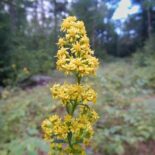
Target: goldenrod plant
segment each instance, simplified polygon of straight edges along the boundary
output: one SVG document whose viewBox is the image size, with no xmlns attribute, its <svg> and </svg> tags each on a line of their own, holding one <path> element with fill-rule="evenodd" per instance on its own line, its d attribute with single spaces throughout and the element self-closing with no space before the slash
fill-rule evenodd
<svg viewBox="0 0 155 155">
<path fill-rule="evenodd" d="M 61 26 L 61 30 L 64 36 L 59 39 L 57 44 L 59 49 L 57 53 L 57 60 L 56 64 L 59 71 L 63 71 L 65 74 L 74 76 L 76 80 L 75 84 L 64 83 L 63 85 L 59 84 L 54 84 L 51 90 L 53 97 L 61 101 L 62 105 L 66 108 L 66 112 L 62 118 L 58 115 L 53 115 L 46 119 L 42 123 L 42 128 L 44 135 L 45 139 L 50 142 L 50 146 L 51 150 L 49 154 L 51 155 L 56 154 L 77 155 L 86 154 L 85 148 L 90 141 L 94 133 L 93 129 L 93 125 L 96 121 L 98 119 L 98 115 L 93 108 L 88 105 L 96 102 L 96 94 L 95 90 L 91 88 L 91 86 L 82 82 L 82 77 L 90 75 L 95 75 L 97 67 L 99 63 L 97 58 L 94 57 L 94 52 L 90 49 L 89 40 L 87 36 L 84 24 L 82 21 L 77 20 L 77 18 L 73 16 L 70 16 L 63 20 Z"/>
</svg>

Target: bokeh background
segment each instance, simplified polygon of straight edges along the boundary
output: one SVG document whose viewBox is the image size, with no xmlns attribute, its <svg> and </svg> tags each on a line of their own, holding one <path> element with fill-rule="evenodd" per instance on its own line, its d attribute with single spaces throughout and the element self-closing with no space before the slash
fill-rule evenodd
<svg viewBox="0 0 155 155">
<path fill-rule="evenodd" d="M 100 65 L 96 77 L 85 78 L 84 80 L 92 85 L 98 93 L 98 100 L 94 107 L 101 117 L 95 126 L 95 134 L 90 145 L 86 151 L 88 155 L 155 155 L 155 56 L 155 0 L 0 0 L 0 155 L 47 155 L 50 146 L 43 140 L 40 126 L 43 119 L 55 113 L 63 113 L 64 111 L 60 103 L 52 99 L 51 94 L 49 89 L 53 83 L 67 81 L 73 81 L 72 77 L 67 77 L 55 70 L 56 55 L 57 49 L 56 43 L 61 33 L 59 32 L 61 20 L 70 15 L 76 16 L 80 20 L 84 21 L 88 35 L 90 39 L 91 47 L 95 52 L 95 56 L 100 59 Z"/>
</svg>

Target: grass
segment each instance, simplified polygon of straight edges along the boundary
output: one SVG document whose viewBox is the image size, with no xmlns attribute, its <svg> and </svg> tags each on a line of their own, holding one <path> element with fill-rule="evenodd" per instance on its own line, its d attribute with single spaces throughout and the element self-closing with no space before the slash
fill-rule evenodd
<svg viewBox="0 0 155 155">
<path fill-rule="evenodd" d="M 99 69 L 95 78 L 84 79 L 95 88 L 98 93 L 98 99 L 97 104 L 93 107 L 99 112 L 100 118 L 95 127 L 96 132 L 91 145 L 92 150 L 88 148 L 87 154 L 102 154 L 110 155 L 127 153 L 126 151 L 128 147 L 131 147 L 134 151 L 136 146 L 143 142 L 147 142 L 154 139 L 155 124 L 154 120 L 155 116 L 154 110 L 155 106 L 155 97 L 152 90 L 144 88 L 141 81 L 138 78 L 134 64 L 129 60 L 117 60 L 113 62 L 102 64 Z M 67 77 L 61 76 L 63 75 L 54 71 L 52 73 L 52 83 L 44 86 L 39 86 L 32 89 L 25 90 L 5 90 L 2 95 L 3 97 L 0 101 L 0 155 L 18 155 L 26 154 L 31 155 L 40 154 L 38 155 L 46 154 L 49 148 L 48 144 L 43 141 L 40 126 L 43 119 L 55 113 L 63 113 L 59 102 L 55 101 L 51 98 L 50 90 L 49 89 L 54 82 L 62 82 Z M 74 79 L 69 78 L 69 82 Z"/>
</svg>

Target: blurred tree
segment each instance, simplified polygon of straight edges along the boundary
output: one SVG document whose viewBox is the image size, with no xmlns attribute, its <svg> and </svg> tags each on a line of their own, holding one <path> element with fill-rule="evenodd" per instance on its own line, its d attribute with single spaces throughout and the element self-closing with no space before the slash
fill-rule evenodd
<svg viewBox="0 0 155 155">
<path fill-rule="evenodd" d="M 9 69 L 8 65 L 10 61 L 10 55 L 9 53 L 11 44 L 10 46 L 10 34 L 11 30 L 10 30 L 11 28 L 9 20 L 9 15 L 4 8 L 6 2 L 5 0 L 1 0 L 0 3 L 0 85 L 3 85 L 3 79 L 7 77 L 7 72 L 8 74 Z"/>
<path fill-rule="evenodd" d="M 123 25 L 121 29 L 121 33 L 118 37 L 117 42 L 117 55 L 120 56 L 127 56 L 131 54 L 136 51 L 137 48 L 143 47 L 146 40 L 151 37 L 151 36 L 155 31 L 155 10 L 153 9 L 155 5 L 155 1 L 147 0 L 132 0 L 133 5 L 137 4 L 140 8 L 140 9 L 137 13 L 129 15 L 128 17 L 125 21 L 120 23 L 119 25 Z"/>
<path fill-rule="evenodd" d="M 133 4 L 136 4 L 140 6 L 140 10 L 142 10 L 138 13 L 137 14 L 141 20 L 141 24 L 140 27 L 141 25 L 140 29 L 142 30 L 140 35 L 142 36 L 139 36 L 143 38 L 143 41 L 145 41 L 145 39 L 150 37 L 153 32 L 155 32 L 155 11 L 154 9 L 155 5 L 155 1 L 153 0 L 132 0 Z"/>
<path fill-rule="evenodd" d="M 23 31 L 23 29 L 24 31 L 23 26 L 26 21 L 26 5 L 25 0 L 6 0 L 5 2 L 7 3 L 4 5 L 8 7 L 9 17 L 10 15 L 10 20 L 11 24 L 12 32 L 15 33 L 18 31 Z"/>
<path fill-rule="evenodd" d="M 9 78 L 13 80 L 21 70 L 25 67 L 29 67 L 32 74 L 46 72 L 51 67 L 52 61 L 54 65 L 54 57 L 57 50 L 56 48 L 56 44 L 58 36 L 58 28 L 61 20 L 68 15 L 74 15 L 85 22 L 88 35 L 90 38 L 92 48 L 96 50 L 96 55 L 101 58 L 105 56 L 106 53 L 116 56 L 127 56 L 136 50 L 137 47 L 142 47 L 144 43 L 155 31 L 155 0 L 132 0 L 132 3 L 140 6 L 140 11 L 134 15 L 130 15 L 123 23 L 112 20 L 113 14 L 118 6 L 120 0 L 72 0 L 71 2 L 67 0 L 0 0 L 0 74 L 0 86 L 5 79 Z M 121 33 L 116 33 L 116 30 L 122 26 Z M 16 66 L 16 73 L 13 69 L 12 66 L 15 62 Z M 43 64 L 45 60 L 47 64 Z"/>
<path fill-rule="evenodd" d="M 67 11 L 67 0 L 59 1 L 55 0 L 51 0 L 50 2 L 52 6 L 53 4 L 53 9 L 50 11 L 53 12 L 54 20 L 53 35 L 53 37 L 54 45 L 56 45 L 55 43 L 57 42 L 58 34 L 58 28 L 60 20 L 60 18 L 61 20 L 63 16 L 64 18 L 64 15 Z M 55 50 L 57 49 L 57 46 L 54 46 L 54 51 Z"/>
<path fill-rule="evenodd" d="M 96 34 L 96 30 L 99 25 L 103 25 L 103 20 L 105 15 L 105 11 L 104 11 L 106 7 L 102 2 L 102 4 L 97 1 L 99 0 L 84 0 L 86 1 L 81 0 L 77 0 L 72 3 L 73 13 L 74 14 L 79 18 L 85 22 L 86 23 L 86 27 L 88 34 L 88 35 L 91 39 L 92 43 L 92 45 L 95 49 Z"/>
<path fill-rule="evenodd" d="M 84 0 L 86 1 L 80 0 L 76 0 L 72 2 L 72 14 L 76 15 L 79 19 L 83 20 L 86 24 L 86 27 L 88 35 L 90 38 L 92 47 L 95 49 L 96 49 L 96 55 L 100 57 L 103 57 L 105 53 L 103 53 L 103 49 L 109 53 L 112 53 L 112 50 L 114 50 L 116 44 L 114 43 L 115 41 L 116 35 L 114 25 L 111 19 L 114 11 L 115 9 L 106 5 L 108 5 L 107 2 L 110 3 L 110 1 L 108 2 L 109 1 L 90 0 Z"/>
</svg>

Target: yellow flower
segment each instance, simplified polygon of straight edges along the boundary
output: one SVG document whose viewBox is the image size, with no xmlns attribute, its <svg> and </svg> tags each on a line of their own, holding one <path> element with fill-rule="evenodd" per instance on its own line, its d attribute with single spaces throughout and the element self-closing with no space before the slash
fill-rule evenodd
<svg viewBox="0 0 155 155">
<path fill-rule="evenodd" d="M 76 17 L 69 17 L 65 19 L 64 19 L 61 26 L 61 30 L 64 31 L 65 31 L 70 28 L 71 24 L 75 21 L 76 21 Z"/>
<path fill-rule="evenodd" d="M 97 68 L 99 64 L 98 59 L 94 57 L 94 53 L 91 49 L 89 44 L 89 40 L 87 36 L 84 24 L 82 21 L 79 21 L 73 16 L 65 18 L 61 25 L 61 31 L 65 33 L 63 37 L 59 39 L 57 45 L 58 45 L 57 60 L 56 64 L 58 70 L 62 71 L 66 74 L 71 74 L 75 76 L 78 82 L 74 84 L 69 84 L 65 83 L 60 85 L 61 84 L 54 84 L 52 88 L 50 88 L 53 97 L 61 101 L 63 105 L 66 109 L 67 113 L 64 117 L 61 118 L 57 115 L 51 116 L 43 121 L 41 126 L 44 134 L 44 138 L 51 143 L 51 148 L 64 151 L 58 154 L 70 154 L 70 155 L 74 154 L 73 149 L 70 147 L 71 143 L 78 154 L 86 154 L 79 143 L 83 143 L 88 144 L 91 138 L 94 133 L 93 129 L 93 125 L 99 117 L 95 111 L 89 107 L 89 103 L 93 102 L 94 104 L 96 101 L 96 97 L 97 95 L 94 89 L 91 88 L 91 86 L 85 84 L 81 84 L 81 78 L 84 76 L 95 74 Z M 61 145 L 57 144 L 57 141 L 68 142 L 68 145 Z M 81 108 L 77 111 L 78 107 Z M 78 144 L 73 144 L 72 143 L 76 143 Z"/>
<path fill-rule="evenodd" d="M 68 84 L 66 83 L 62 85 L 57 84 L 53 85 L 53 87 L 51 89 L 52 94 L 54 98 L 59 99 L 61 100 L 63 104 L 65 104 L 72 101 L 75 101 L 79 103 L 84 102 L 82 103 L 94 102 L 95 104 L 96 100 L 96 94 L 95 92 L 91 87 L 87 85 L 83 86 L 78 84 Z"/>
<path fill-rule="evenodd" d="M 11 67 L 14 69 L 16 69 L 16 64 L 12 64 Z"/>
<path fill-rule="evenodd" d="M 69 37 L 75 37 L 75 36 L 78 32 L 76 28 L 72 28 L 68 30 Z"/>
<path fill-rule="evenodd" d="M 65 41 L 63 38 L 60 38 L 58 41 L 57 45 L 60 47 L 64 46 L 66 42 Z"/>
<path fill-rule="evenodd" d="M 81 46 L 78 42 L 75 44 L 73 44 L 73 51 L 79 52 L 81 50 Z"/>
<path fill-rule="evenodd" d="M 66 21 L 71 22 L 73 22 L 77 20 L 78 19 L 74 16 L 70 16 L 68 17 L 65 19 L 64 18 L 64 22 L 66 19 Z"/>
<path fill-rule="evenodd" d="M 97 113 L 93 110 L 91 113 L 94 120 L 97 120 L 99 117 Z"/>
<path fill-rule="evenodd" d="M 53 122 L 58 121 L 60 121 L 61 120 L 58 115 L 54 115 L 50 117 L 49 116 L 49 121 L 53 123 Z"/>
<path fill-rule="evenodd" d="M 89 44 L 89 38 L 87 36 L 83 36 L 80 40 L 81 43 L 85 44 Z"/>
<path fill-rule="evenodd" d="M 66 123 L 67 122 L 70 122 L 72 118 L 72 116 L 70 115 L 66 115 L 64 119 Z"/>
<path fill-rule="evenodd" d="M 97 68 L 99 63 L 98 64 L 98 59 L 97 59 L 92 55 L 94 54 L 92 50 L 90 49 L 89 40 L 86 34 L 84 24 L 82 21 L 77 21 L 76 17 L 69 17 L 64 20 L 61 26 L 61 30 L 66 32 L 66 35 L 62 38 L 59 39 L 58 44 L 60 49 L 58 51 L 57 58 L 58 56 L 57 65 L 57 69 L 61 71 L 63 71 L 67 74 L 71 74 L 76 72 L 78 74 L 81 76 L 89 75 L 91 74 L 95 74 Z"/>
<path fill-rule="evenodd" d="M 23 70 L 25 74 L 29 74 L 30 73 L 27 67 L 24 67 Z"/>
<path fill-rule="evenodd" d="M 61 26 L 61 30 L 64 31 L 70 27 L 70 23 L 69 22 L 64 20 L 64 21 Z"/>
<path fill-rule="evenodd" d="M 84 29 L 84 23 L 81 21 L 77 21 L 76 27 L 79 29 Z"/>
<path fill-rule="evenodd" d="M 64 59 L 65 60 L 68 55 L 67 49 L 63 47 L 62 48 L 58 50 L 57 57 L 60 59 Z"/>
</svg>

